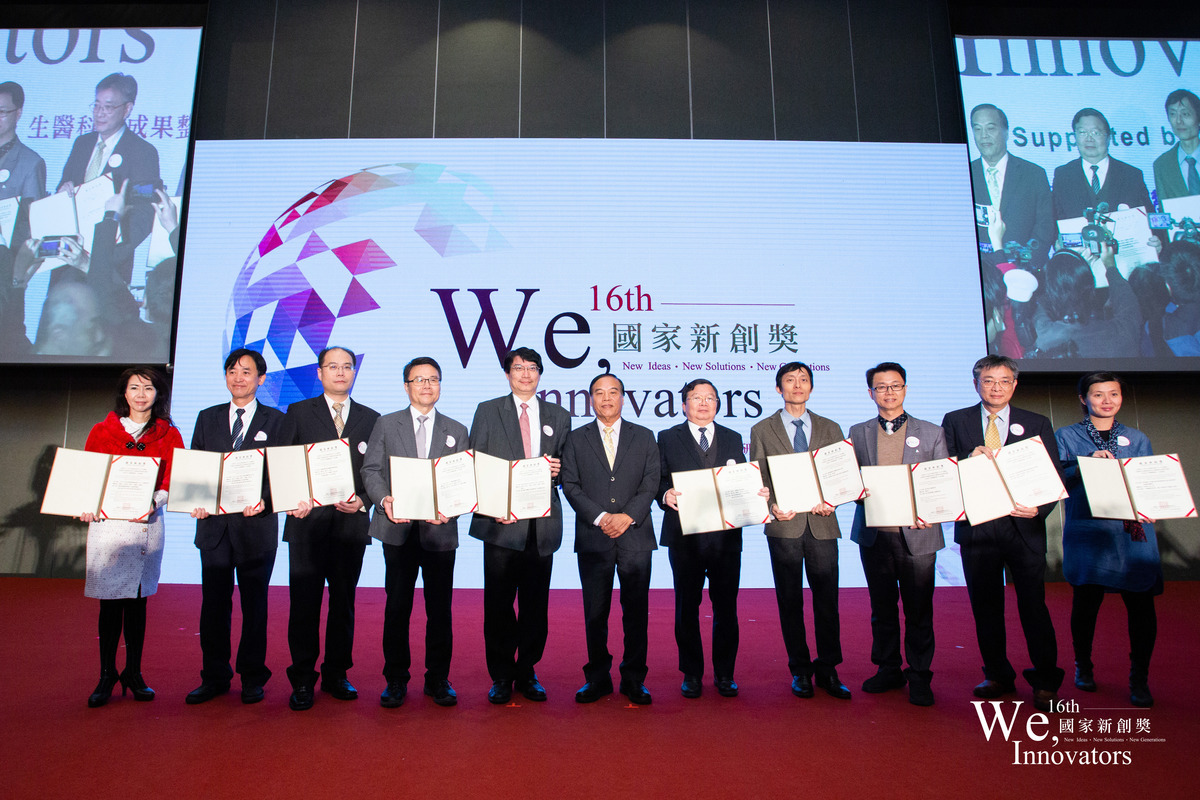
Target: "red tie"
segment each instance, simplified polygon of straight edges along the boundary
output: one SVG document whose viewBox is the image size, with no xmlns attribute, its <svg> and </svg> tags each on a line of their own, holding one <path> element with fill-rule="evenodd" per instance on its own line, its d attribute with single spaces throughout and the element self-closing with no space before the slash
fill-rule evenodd
<svg viewBox="0 0 1200 800">
<path fill-rule="evenodd" d="M 520 403 L 521 413 L 519 417 L 519 422 L 524 450 L 525 458 L 533 458 L 533 453 L 531 443 L 531 434 L 529 417 L 527 412 L 528 404 Z"/>
</svg>

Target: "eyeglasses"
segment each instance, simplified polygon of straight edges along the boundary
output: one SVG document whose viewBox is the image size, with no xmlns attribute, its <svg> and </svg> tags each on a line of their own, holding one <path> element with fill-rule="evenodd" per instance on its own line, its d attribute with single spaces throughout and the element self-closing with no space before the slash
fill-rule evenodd
<svg viewBox="0 0 1200 800">
<path fill-rule="evenodd" d="M 906 388 L 906 384 L 891 384 L 887 385 L 872 387 L 871 391 L 874 393 L 883 394 L 888 394 L 899 393 Z"/>
<path fill-rule="evenodd" d="M 715 404 L 717 401 L 717 397 L 710 395 L 703 396 L 691 396 L 690 399 L 699 404 Z"/>
<path fill-rule="evenodd" d="M 421 386 L 429 385 L 430 386 L 437 386 L 440 382 L 440 378 L 436 377 L 429 377 L 419 376 L 407 381 L 407 383 L 414 384 Z"/>
<path fill-rule="evenodd" d="M 321 369 L 336 373 L 345 372 L 352 372 L 356 369 L 352 364 L 327 364 L 319 367 Z"/>
<path fill-rule="evenodd" d="M 96 102 L 91 105 L 91 111 L 96 112 L 113 113 L 118 109 L 128 104 L 128 101 L 124 103 L 114 104 L 105 104 Z"/>
<path fill-rule="evenodd" d="M 1096 129 L 1089 129 L 1087 130 L 1075 130 L 1076 136 L 1080 139 L 1101 140 L 1109 137 L 1109 132 Z"/>
<path fill-rule="evenodd" d="M 530 373 L 532 374 L 540 372 L 539 368 L 535 365 L 511 365 L 508 371 L 519 374 Z"/>
<path fill-rule="evenodd" d="M 983 388 L 988 389 L 998 385 L 1004 388 L 1010 388 L 1017 382 L 1012 378 L 1000 379 L 985 378 L 978 381 Z"/>
</svg>

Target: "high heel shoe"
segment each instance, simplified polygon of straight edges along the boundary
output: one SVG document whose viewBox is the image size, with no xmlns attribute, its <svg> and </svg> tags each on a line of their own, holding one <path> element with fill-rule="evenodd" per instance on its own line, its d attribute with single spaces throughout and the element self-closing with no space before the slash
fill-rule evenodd
<svg viewBox="0 0 1200 800">
<path fill-rule="evenodd" d="M 100 707 L 106 704 L 110 698 L 114 687 L 120 678 L 116 672 L 102 672 L 100 680 L 92 694 L 88 697 L 87 704 L 89 708 L 95 708 Z"/>
<path fill-rule="evenodd" d="M 155 694 L 153 689 L 147 686 L 141 674 L 125 672 L 119 676 L 119 680 L 122 685 L 122 693 L 125 694 L 126 689 L 132 694 L 134 699 L 142 702 L 154 700 Z"/>
</svg>

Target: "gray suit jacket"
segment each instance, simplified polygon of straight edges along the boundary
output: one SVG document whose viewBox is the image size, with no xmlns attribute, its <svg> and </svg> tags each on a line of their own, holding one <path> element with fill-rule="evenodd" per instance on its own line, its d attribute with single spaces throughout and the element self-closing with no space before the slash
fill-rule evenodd
<svg viewBox="0 0 1200 800">
<path fill-rule="evenodd" d="M 382 416 L 376 421 L 370 436 L 360 472 L 369 497 L 376 501 L 369 529 L 370 536 L 386 544 L 403 545 L 411 534 L 417 535 L 422 549 L 429 551 L 446 551 L 458 548 L 458 517 L 453 518 L 444 524 L 435 525 L 419 520 L 399 524 L 389 521 L 381 503 L 382 498 L 391 495 L 390 456 L 417 458 L 413 408 L 403 410 Z M 435 414 L 428 458 L 433 459 L 467 450 L 468 434 L 465 426 L 439 412 Z"/>
<path fill-rule="evenodd" d="M 552 489 L 550 517 L 535 520 L 521 520 L 505 525 L 492 518 L 478 514 L 473 515 L 469 536 L 507 549 L 524 550 L 532 525 L 536 533 L 538 553 L 543 556 L 550 555 L 562 545 L 562 510 L 558 491 Z M 525 457 L 516 408 L 511 394 L 480 403 L 476 411 L 469 436 L 471 448 L 499 458 L 517 460 Z M 560 406 L 536 397 L 541 428 L 539 455 L 560 458 L 571 426 L 571 415 Z"/>
<path fill-rule="evenodd" d="M 0 171 L 7 172 L 7 176 L 0 183 L 0 200 L 18 196 L 25 200 L 37 200 L 46 196 L 46 167 L 44 161 L 37 153 L 22 142 L 18 140 L 14 146 L 0 161 Z"/>
<path fill-rule="evenodd" d="M 750 460 L 759 462 L 767 486 L 771 489 L 770 505 L 776 503 L 775 491 L 771 483 L 767 456 L 793 453 L 793 434 L 785 430 L 781 410 L 755 424 L 751 430 Z M 834 539 L 842 537 L 835 515 L 821 516 L 802 511 L 789 521 L 776 520 L 765 525 L 763 530 L 767 536 L 783 538 L 799 538 L 807 531 L 817 539 Z M 809 411 L 812 421 L 813 430 L 808 437 L 810 450 L 833 444 L 843 439 L 841 428 L 835 422 Z"/>
<path fill-rule="evenodd" d="M 901 463 L 912 464 L 945 458 L 948 454 L 943 430 L 939 426 L 910 416 L 907 422 L 905 443 Z M 877 436 L 880 429 L 876 417 L 852 426 L 850 433 L 856 457 L 860 466 L 877 466 Z M 942 525 L 937 524 L 925 529 L 902 528 L 901 532 L 912 554 L 918 555 L 933 553 L 945 546 Z M 874 546 L 878 532 L 876 528 L 866 526 L 864 505 L 860 502 L 857 506 L 852 526 L 851 539 L 864 547 Z M 915 446 L 908 444 L 914 439 L 918 442 Z"/>
<path fill-rule="evenodd" d="M 1184 174 L 1180 169 L 1179 154 L 1180 145 L 1177 143 L 1153 161 L 1153 171 L 1158 201 L 1188 196 L 1188 191 Z M 1200 158 L 1200 153 L 1196 153 L 1197 157 Z"/>
</svg>

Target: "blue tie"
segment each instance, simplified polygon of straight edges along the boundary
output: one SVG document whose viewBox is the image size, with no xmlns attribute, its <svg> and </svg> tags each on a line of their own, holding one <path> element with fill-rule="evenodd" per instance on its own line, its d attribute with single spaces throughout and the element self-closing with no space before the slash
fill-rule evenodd
<svg viewBox="0 0 1200 800">
<path fill-rule="evenodd" d="M 236 418 L 232 427 L 233 445 L 233 450 L 239 450 L 244 438 L 243 420 L 242 417 L 245 412 L 245 408 L 239 408 L 235 410 Z"/>
<path fill-rule="evenodd" d="M 698 430 L 700 435 L 699 444 L 701 451 L 705 453 L 709 450 L 710 444 L 706 434 L 706 428 L 701 426 Z"/>
<path fill-rule="evenodd" d="M 794 420 L 793 423 L 796 427 L 796 431 L 793 440 L 794 452 L 802 452 L 808 450 L 808 442 L 804 433 L 802 420 Z"/>
</svg>

